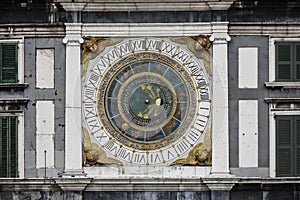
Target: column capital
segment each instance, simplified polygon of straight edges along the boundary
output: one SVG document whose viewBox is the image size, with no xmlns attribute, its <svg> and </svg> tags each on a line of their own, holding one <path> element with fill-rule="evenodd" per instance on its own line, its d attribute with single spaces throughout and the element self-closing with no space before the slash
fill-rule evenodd
<svg viewBox="0 0 300 200">
<path fill-rule="evenodd" d="M 228 33 L 228 26 L 229 22 L 212 22 L 211 25 L 212 30 L 212 34 L 210 38 L 209 37 L 210 41 L 211 41 L 218 44 L 226 43 L 230 41 L 231 39 Z"/>
<path fill-rule="evenodd" d="M 63 43 L 65 44 L 69 44 L 78 45 L 83 43 L 84 41 L 81 35 L 82 23 L 65 23 L 66 29 L 66 35 L 64 39 L 63 38 Z"/>
</svg>

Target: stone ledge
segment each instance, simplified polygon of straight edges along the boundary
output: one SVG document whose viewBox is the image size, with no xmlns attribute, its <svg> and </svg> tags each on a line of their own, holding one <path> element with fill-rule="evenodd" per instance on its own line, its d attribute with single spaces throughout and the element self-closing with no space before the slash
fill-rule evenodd
<svg viewBox="0 0 300 200">
<path fill-rule="evenodd" d="M 29 84 L 27 83 L 0 83 L 0 90 L 23 90 L 28 87 Z"/>
<path fill-rule="evenodd" d="M 25 179 L 13 178 L 0 178 L 0 191 L 42 191 L 40 190 L 47 191 L 60 191 L 60 188 L 56 185 L 54 180 L 52 179 L 46 179 L 38 178 L 40 179 L 32 178 Z"/>
<path fill-rule="evenodd" d="M 205 178 L 172 178 L 174 179 L 166 178 L 115 178 L 111 179 L 107 178 L 56 178 L 52 179 L 34 178 L 27 178 L 23 179 L 15 178 L 0 178 L 0 192 L 11 191 L 21 191 L 25 192 L 32 191 L 210 191 L 229 191 L 233 186 L 237 184 L 241 185 L 258 184 L 262 186 L 267 185 L 265 186 L 280 184 L 300 184 L 300 178 L 294 177 L 266 178 L 250 178 L 234 177 L 228 178 L 220 177 L 216 178 L 207 177 Z"/>
<path fill-rule="evenodd" d="M 88 175 L 86 176 L 91 178 L 108 179 L 132 179 L 136 178 L 140 180 L 143 179 L 147 180 L 150 179 L 160 179 L 158 180 L 164 179 L 168 180 L 179 179 L 198 179 L 208 176 L 211 170 L 210 166 L 195 167 L 187 166 L 182 166 L 160 167 L 150 167 L 152 166 L 144 167 L 137 167 L 111 166 L 107 167 L 103 166 L 101 167 L 84 167 L 84 172 Z"/>
<path fill-rule="evenodd" d="M 154 178 L 146 178 L 148 179 L 140 178 L 130 178 L 122 179 L 124 178 L 114 179 L 106 179 L 96 178 L 87 186 L 85 191 L 121 191 L 119 190 L 126 191 L 207 191 L 209 190 L 205 184 L 199 179 L 178 179 L 158 178 L 152 179 Z"/>
<path fill-rule="evenodd" d="M 300 98 L 265 98 L 265 101 L 268 103 L 298 103 L 300 102 Z"/>
</svg>

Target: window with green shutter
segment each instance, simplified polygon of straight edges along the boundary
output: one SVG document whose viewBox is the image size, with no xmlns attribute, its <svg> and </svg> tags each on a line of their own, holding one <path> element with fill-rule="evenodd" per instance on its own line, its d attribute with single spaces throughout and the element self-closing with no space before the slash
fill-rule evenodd
<svg viewBox="0 0 300 200">
<path fill-rule="evenodd" d="M 18 48 L 16 43 L 0 43 L 0 83 L 17 83 L 18 81 L 18 57 L 17 48 Z"/>
<path fill-rule="evenodd" d="M 300 43 L 298 42 L 278 42 L 275 44 L 276 50 L 276 81 L 281 82 L 296 82 L 300 81 Z"/>
<path fill-rule="evenodd" d="M 283 177 L 300 176 L 300 116 L 276 116 L 276 176 Z"/>
<path fill-rule="evenodd" d="M 0 128 L 1 132 L 0 137 L 0 146 L 1 144 L 0 153 L 0 177 L 17 177 L 18 175 L 18 141 L 18 128 L 17 130 L 18 124 L 18 118 L 15 116 L 1 116 L 0 119 Z"/>
</svg>

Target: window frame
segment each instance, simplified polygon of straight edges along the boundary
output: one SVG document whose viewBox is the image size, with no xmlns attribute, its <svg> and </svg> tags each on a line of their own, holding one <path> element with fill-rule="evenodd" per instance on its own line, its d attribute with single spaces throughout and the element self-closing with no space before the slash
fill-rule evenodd
<svg viewBox="0 0 300 200">
<path fill-rule="evenodd" d="M 23 84 L 24 82 L 24 38 L 16 38 L 14 39 L 0 39 L 0 44 L 4 44 L 11 43 L 17 44 L 17 81 L 14 83 L 0 83 L 0 86 L 5 85 L 14 85 Z"/>
<path fill-rule="evenodd" d="M 270 155 L 269 164 L 269 174 L 271 178 L 276 178 L 276 136 L 276 121 L 275 117 L 278 116 L 286 116 L 295 115 L 299 116 L 300 115 L 300 111 L 298 110 L 286 110 L 284 111 L 276 110 L 276 103 L 269 103 L 269 157 Z"/>
<path fill-rule="evenodd" d="M 1 147 L 0 152 L 1 168 L 1 172 L 0 177 L 5 178 L 14 178 L 18 177 L 18 122 L 18 117 L 16 116 L 0 116 L 0 126 L 1 130 L 0 139 L 0 143 Z M 3 153 L 2 153 L 5 148 L 2 147 L 6 146 L 6 161 L 4 164 L 2 161 L 3 156 L 2 158 Z M 4 121 L 6 117 L 6 125 L 7 127 L 6 132 L 2 132 L 3 128 L 2 125 L 3 119 Z M 14 145 L 12 145 L 13 141 L 13 137 L 12 130 L 15 129 L 14 141 Z M 2 139 L 5 134 L 6 136 L 6 141 L 7 142 L 3 143 Z M 5 173 L 2 169 L 3 165 L 6 165 L 6 171 Z M 15 160 L 15 167 L 11 166 L 13 162 L 12 160 Z M 15 155 L 11 154 L 12 151 L 15 151 Z M 14 120 L 16 120 L 14 125 L 12 124 Z M 15 156 L 15 159 L 12 158 Z"/>
<path fill-rule="evenodd" d="M 300 42 L 294 41 L 278 41 L 276 42 L 275 43 L 275 81 L 278 82 L 299 82 L 300 80 L 300 79 L 297 79 L 296 74 L 297 66 L 296 68 L 297 63 L 296 56 L 296 45 L 300 46 Z M 279 61 L 279 54 L 278 49 L 279 45 L 288 45 L 290 49 L 290 61 Z M 282 63 L 291 65 L 290 66 L 290 78 L 288 79 L 283 79 L 279 77 L 279 64 L 284 64 Z"/>
<path fill-rule="evenodd" d="M 11 113 L 1 112 L 0 110 L 0 117 L 8 117 L 12 116 L 17 117 L 18 122 L 17 131 L 17 153 L 18 157 L 17 160 L 18 165 L 17 170 L 18 168 L 18 174 L 17 178 L 23 178 L 25 177 L 24 172 L 25 174 L 24 168 L 25 166 L 24 161 L 25 156 L 24 149 L 24 112 L 16 113 Z"/>
<path fill-rule="evenodd" d="M 299 144 L 297 144 L 297 132 L 296 121 L 300 119 L 300 115 L 279 115 L 275 117 L 276 125 L 276 169 L 278 168 L 281 163 L 278 159 L 279 157 L 279 151 L 282 150 L 290 150 L 290 164 L 289 168 L 290 173 L 285 173 L 287 174 L 281 173 L 280 175 L 279 170 L 276 170 L 276 177 L 296 177 L 300 176 L 299 172 L 297 175 L 297 149 L 299 148 Z M 290 139 L 289 137 L 290 143 L 288 144 L 280 144 L 279 137 L 280 139 L 280 130 L 279 123 L 283 121 L 283 120 L 288 121 L 290 130 L 289 133 Z M 299 165 L 298 168 L 300 167 Z"/>
<path fill-rule="evenodd" d="M 277 87 L 290 88 L 300 88 L 300 81 L 294 81 L 296 82 L 288 81 L 290 82 L 284 81 L 285 82 L 277 81 L 276 78 L 276 50 L 275 43 L 284 42 L 289 42 L 300 43 L 300 38 L 285 38 L 275 37 L 271 37 L 269 40 L 269 82 L 266 82 L 265 85 L 266 87 L 271 88 Z"/>
</svg>

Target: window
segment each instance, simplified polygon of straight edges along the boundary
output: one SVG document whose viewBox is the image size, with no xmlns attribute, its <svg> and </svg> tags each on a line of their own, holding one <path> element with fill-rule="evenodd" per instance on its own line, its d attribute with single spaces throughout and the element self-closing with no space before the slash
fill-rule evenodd
<svg viewBox="0 0 300 200">
<path fill-rule="evenodd" d="M 18 129 L 17 130 L 18 124 L 18 118 L 15 116 L 1 116 L 0 119 L 0 131 L 1 129 L 0 138 L 0 146 L 1 144 L 0 152 L 0 177 L 17 177 L 18 175 L 18 161 L 17 163 L 18 157 L 18 133 L 17 135 Z"/>
<path fill-rule="evenodd" d="M 17 83 L 18 81 L 18 55 L 17 51 L 18 47 L 17 43 L 0 43 L 0 83 Z"/>
<path fill-rule="evenodd" d="M 276 48 L 276 81 L 283 82 L 296 82 L 300 81 L 300 42 L 278 42 L 275 44 Z"/>
<path fill-rule="evenodd" d="M 287 116 L 281 115 L 283 116 L 276 116 L 276 176 L 300 176 L 300 115 L 294 116 L 293 115 Z"/>
</svg>

